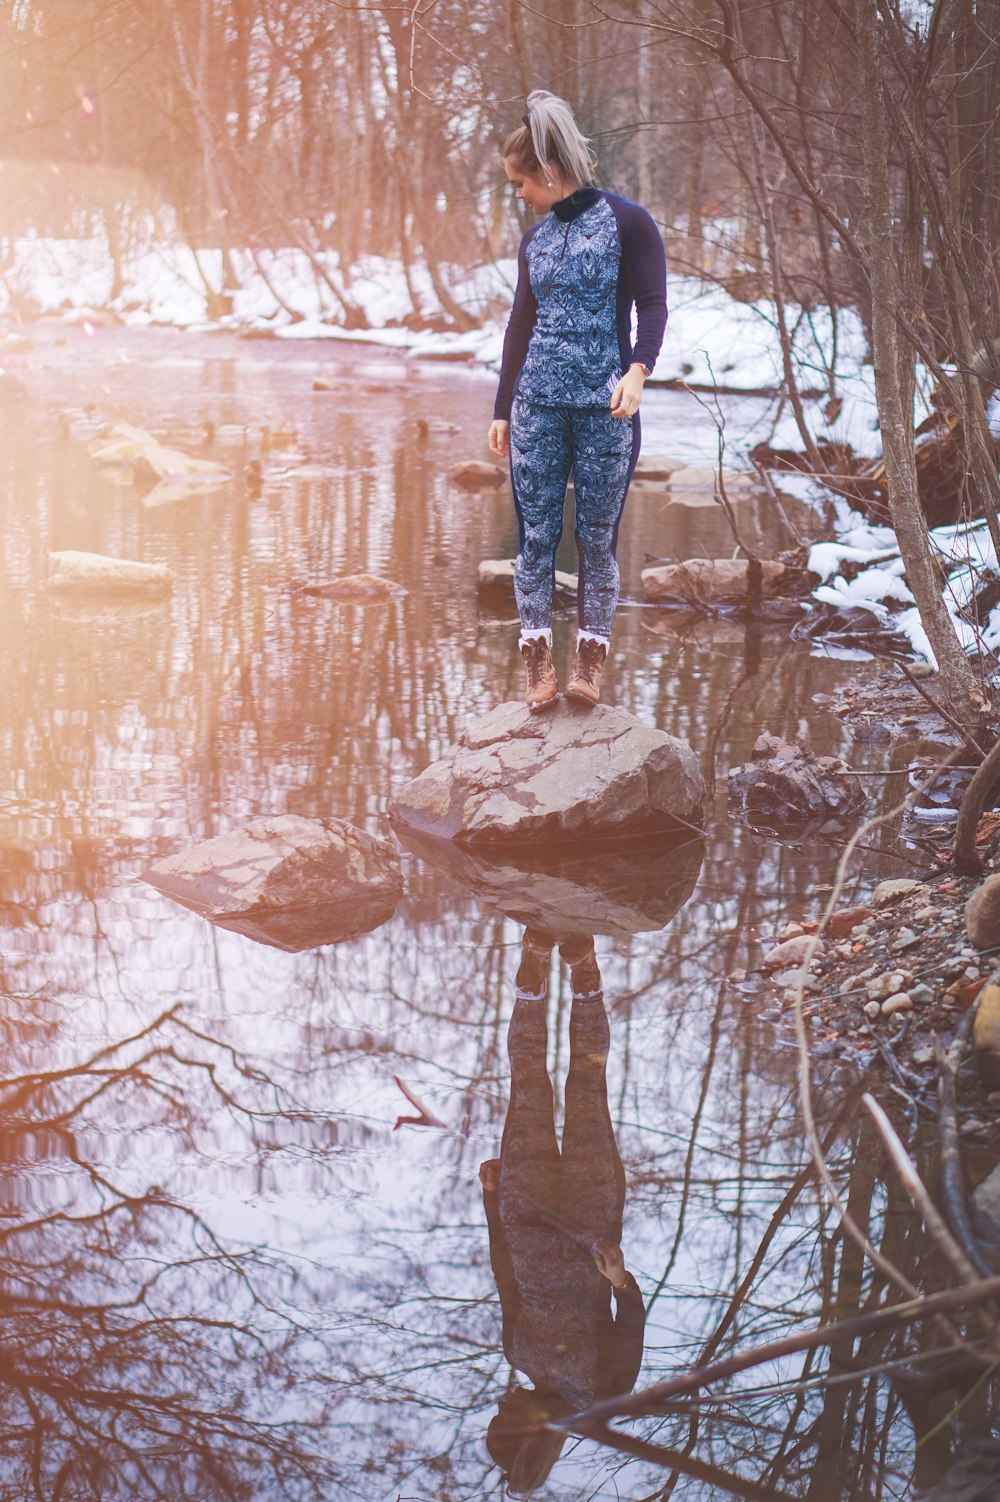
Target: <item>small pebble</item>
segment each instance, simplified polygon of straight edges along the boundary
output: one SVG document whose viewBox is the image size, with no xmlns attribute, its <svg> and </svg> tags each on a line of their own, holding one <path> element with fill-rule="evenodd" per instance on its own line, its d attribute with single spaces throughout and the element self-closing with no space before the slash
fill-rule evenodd
<svg viewBox="0 0 1000 1502">
<path fill-rule="evenodd" d="M 863 1010 L 866 1016 L 872 1020 L 880 1016 L 882 1009 L 880 1002 L 874 999 L 865 1003 Z"/>
<path fill-rule="evenodd" d="M 829 921 L 828 930 L 831 938 L 838 939 L 843 938 L 856 931 L 861 924 L 871 916 L 871 908 L 860 906 L 854 908 L 841 910 L 832 914 Z"/>
<path fill-rule="evenodd" d="M 1000 1105 L 1000 1091 L 991 1091 L 986 1098 L 988 1104 L 995 1106 Z"/>
<path fill-rule="evenodd" d="M 868 983 L 866 988 L 871 995 L 880 999 L 893 995 L 903 990 L 909 978 L 903 971 L 891 971 L 876 977 Z"/>
<path fill-rule="evenodd" d="M 881 1005 L 881 1011 L 884 1016 L 892 1016 L 898 1013 L 913 1010 L 913 1001 L 907 992 L 901 991 L 887 998 Z"/>
<path fill-rule="evenodd" d="M 919 937 L 911 928 L 903 928 L 891 946 L 898 952 L 907 949 L 920 942 Z"/>
<path fill-rule="evenodd" d="M 908 993 L 915 1005 L 923 1005 L 930 1004 L 934 998 L 934 993 L 928 985 L 921 983 L 909 987 Z"/>
<path fill-rule="evenodd" d="M 843 942 L 835 946 L 834 952 L 840 959 L 848 960 L 852 958 L 854 953 L 853 947 L 850 942 Z"/>
<path fill-rule="evenodd" d="M 934 907 L 929 905 L 920 909 L 914 916 L 914 921 L 927 924 L 934 921 L 938 916 L 938 910 Z"/>
<path fill-rule="evenodd" d="M 876 907 L 883 907 L 919 889 L 922 883 L 912 879 L 897 879 L 880 882 L 875 888 L 873 899 Z"/>
<path fill-rule="evenodd" d="M 805 933 L 805 930 L 800 923 L 792 921 L 787 923 L 779 932 L 777 936 L 780 943 L 793 938 L 799 937 Z"/>
<path fill-rule="evenodd" d="M 817 954 L 821 954 L 825 947 L 821 941 L 817 941 L 804 933 L 776 945 L 765 954 L 762 963 L 764 970 L 778 970 L 789 966 L 801 964 L 806 958 L 807 953 L 815 943 Z"/>
</svg>

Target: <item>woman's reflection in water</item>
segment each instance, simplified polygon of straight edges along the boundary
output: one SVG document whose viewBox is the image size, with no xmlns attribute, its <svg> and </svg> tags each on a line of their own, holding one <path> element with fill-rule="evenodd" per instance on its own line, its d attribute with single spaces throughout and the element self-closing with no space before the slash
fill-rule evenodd
<svg viewBox="0 0 1000 1502">
<path fill-rule="evenodd" d="M 553 1091 L 547 1070 L 546 992 L 554 936 L 528 928 L 523 937 L 515 1003 L 507 1037 L 511 1071 L 510 1100 L 499 1157 L 480 1166 L 493 1267 L 502 1308 L 503 1347 L 511 1366 L 528 1377 L 534 1388 L 515 1388 L 502 1399 L 486 1435 L 489 1454 L 504 1472 L 512 1495 L 528 1495 L 544 1482 L 557 1460 L 567 1436 L 538 1427 L 548 1419 L 581 1410 L 597 1399 L 632 1390 L 641 1363 L 645 1312 L 639 1288 L 625 1266 L 620 1246 L 625 1180 L 608 1109 L 606 1075 L 610 1031 L 592 936 L 562 941 L 559 953 L 571 969 L 570 1062 L 565 1091 L 565 1118 L 561 1151 L 556 1134 Z"/>
</svg>

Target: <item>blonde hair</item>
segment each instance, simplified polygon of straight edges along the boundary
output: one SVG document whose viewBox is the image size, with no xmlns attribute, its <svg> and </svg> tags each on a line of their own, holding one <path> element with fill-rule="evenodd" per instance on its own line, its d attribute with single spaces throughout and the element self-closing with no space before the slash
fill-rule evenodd
<svg viewBox="0 0 1000 1502">
<path fill-rule="evenodd" d="M 528 110 L 522 126 L 510 134 L 504 143 L 501 152 L 502 159 L 511 158 L 524 172 L 533 173 L 555 167 L 563 179 L 580 187 L 593 184 L 596 160 L 588 141 L 579 130 L 570 107 L 566 101 L 544 90 L 533 90 L 527 97 Z"/>
</svg>

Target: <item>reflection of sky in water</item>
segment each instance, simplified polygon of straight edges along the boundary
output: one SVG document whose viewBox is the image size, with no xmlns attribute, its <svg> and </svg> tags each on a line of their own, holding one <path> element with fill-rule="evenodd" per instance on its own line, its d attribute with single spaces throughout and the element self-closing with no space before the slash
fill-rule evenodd
<svg viewBox="0 0 1000 1502">
<path fill-rule="evenodd" d="M 231 1244 L 266 1248 L 262 1284 L 303 1322 L 299 1360 L 323 1380 L 290 1396 L 265 1380 L 252 1404 L 322 1416 L 344 1496 L 478 1496 L 496 1487 L 481 1442 L 495 1398 L 506 1382 L 477 1170 L 496 1151 L 507 1102 L 506 1037 L 521 930 L 410 853 L 403 856 L 408 892 L 391 922 L 352 943 L 291 956 L 209 926 L 139 882 L 153 858 L 265 812 L 338 815 L 385 835 L 387 799 L 477 716 L 520 688 L 514 623 L 477 610 L 473 580 L 478 559 L 512 552 L 514 533 L 507 491 L 469 495 L 447 487 L 447 465 L 481 451 L 492 383 L 480 373 L 411 368 L 366 354 L 335 394 L 312 395 L 313 373 L 351 371 L 351 354 L 199 340 L 200 359 L 177 355 L 191 340 L 101 334 L 83 368 L 71 347 L 40 344 L 24 375 L 46 406 L 38 425 L 7 416 L 2 476 L 7 514 L 0 599 L 5 710 L 0 736 L 3 948 L 10 1071 L 54 1070 L 144 1029 L 170 1006 L 201 1036 L 162 1030 L 175 1053 L 112 1085 L 72 1119 L 74 1149 L 137 1196 L 156 1183 Z M 640 1386 L 694 1360 L 728 1303 L 803 1159 L 791 1057 L 719 983 L 833 874 L 837 846 L 774 847 L 726 822 L 724 769 L 745 757 L 759 729 L 810 736 L 818 750 L 844 750 L 842 730 L 810 697 L 840 682 L 846 670 L 775 633 L 762 638 L 760 671 L 743 685 L 743 630 L 725 622 L 689 629 L 629 605 L 620 614 L 609 686 L 616 703 L 704 748 L 717 736 L 719 788 L 697 891 L 665 931 L 596 940 L 613 1031 L 608 1094 L 628 1184 L 622 1248 L 650 1306 Z M 240 472 L 262 424 L 298 428 L 297 449 L 334 476 L 302 483 L 273 474 L 256 501 L 237 491 L 152 511 L 90 469 L 77 445 L 54 438 L 57 407 L 85 402 L 189 441 L 200 419 L 253 425 L 248 447 L 212 450 Z M 816 1319 L 832 1251 L 808 1188 L 773 1230 L 757 1278 L 719 1351 Z M 50 602 L 40 588 L 49 550 L 74 546 L 172 564 L 178 581 L 169 603 L 118 613 Z M 8 1207 L 78 1211 L 106 1193 L 29 1131 L 10 1134 Z M 701 551 L 717 515 L 671 510 L 655 490 L 634 494 L 623 532 L 625 594 L 637 597 L 644 554 Z M 716 437 L 703 412 L 676 394 L 650 392 L 644 410 L 648 450 L 711 460 Z M 645 1494 L 658 1474 L 642 1462 L 601 1489 L 625 1461 L 570 1447 L 549 1484 L 551 1496 Z M 389 575 L 411 591 L 401 603 L 363 611 L 293 594 L 288 584 L 362 569 Z M 697 1454 L 758 1473 L 788 1413 L 757 1410 L 758 1438 L 706 1426 Z M 569 997 L 565 975 L 553 976 L 549 1050 L 554 1078 L 564 1078 Z M 450 1130 L 391 1129 L 408 1109 L 395 1073 L 440 1115 Z M 641 1433 L 683 1441 L 683 1420 L 644 1420 Z M 461 426 L 418 442 L 417 415 Z M 243 1351 L 227 1379 L 254 1388 L 253 1360 Z M 773 549 L 788 542 L 767 515 L 755 519 Z M 217 1085 L 258 1116 L 227 1107 L 203 1066 L 212 1062 Z M 170 1257 L 174 1230 L 138 1259 Z M 555 624 L 560 654 L 573 632 L 569 612 Z M 690 1481 L 676 1495 L 716 1495 Z M 260 1498 L 287 1494 L 258 1479 Z M 275 470 L 300 461 L 270 454 Z"/>
</svg>

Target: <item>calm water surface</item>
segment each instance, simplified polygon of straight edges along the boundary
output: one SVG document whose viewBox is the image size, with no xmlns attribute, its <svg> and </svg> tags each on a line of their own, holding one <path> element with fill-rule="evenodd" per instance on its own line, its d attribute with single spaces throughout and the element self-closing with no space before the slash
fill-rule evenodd
<svg viewBox="0 0 1000 1502">
<path fill-rule="evenodd" d="M 648 921 L 596 934 L 596 965 L 568 921 L 564 958 L 529 955 L 521 989 L 548 975 L 547 1037 L 538 1003 L 514 1002 L 525 928 L 540 897 L 536 878 L 507 870 L 493 900 L 464 873 L 403 852 L 407 892 L 390 922 L 354 941 L 289 954 L 205 923 L 140 880 L 151 860 L 270 812 L 339 817 L 389 837 L 388 799 L 489 708 L 520 693 L 514 612 L 476 602 L 476 563 L 516 550 L 508 488 L 465 494 L 447 481 L 450 464 L 483 454 L 494 383 L 489 375 L 352 348 L 141 331 L 48 330 L 12 359 L 30 394 L 0 418 L 4 526 L 0 573 L 0 970 L 4 1045 L 0 1497 L 421 1499 L 501 1497 L 505 1483 L 484 1446 L 488 1426 L 516 1384 L 500 1335 L 574 1407 L 618 1372 L 639 1385 L 883 1298 L 810 1185 L 785 1035 L 723 983 L 786 919 L 816 906 L 840 852 L 833 841 L 778 845 L 730 822 L 724 780 L 763 728 L 869 763 L 821 702 L 857 665 L 727 623 L 690 623 L 626 602 L 619 614 L 608 696 L 644 720 L 692 742 L 717 786 L 704 841 L 619 876 Z M 883 1381 L 824 1384 L 825 1352 L 758 1370 L 692 1409 L 636 1420 L 623 1431 L 682 1453 L 675 1470 L 572 1439 L 539 1494 L 554 1498 L 896 1498 L 942 1469 L 949 1432 L 914 1454 L 914 1426 Z M 233 488 L 159 508 L 97 471 L 59 413 L 88 405 L 231 464 L 264 463 L 263 495 Z M 853 1209 L 919 1284 L 935 1274 L 859 1113 L 853 1076 L 832 1057 L 818 1091 L 822 1129 Z M 731 551 L 717 514 L 651 485 L 634 489 L 622 536 L 623 595 L 636 603 L 644 556 Z M 55 601 L 44 592 L 48 552 L 64 547 L 170 564 L 177 584 L 166 601 L 113 608 Z M 645 404 L 646 450 L 711 463 L 716 430 L 691 397 L 651 390 Z M 607 1291 L 589 1247 L 619 1234 L 647 1314 L 608 1331 Z M 407 597 L 367 609 L 296 593 L 296 585 L 363 569 L 403 583 Z M 832 1356 L 834 1376 L 903 1350 L 883 1343 Z M 750 513 L 745 522 L 772 549 L 791 541 L 773 515 Z M 396 1075 L 445 1125 L 393 1127 L 413 1112 Z M 899 872 L 889 837 L 867 856 L 867 874 Z M 730 435 L 762 417 L 757 403 L 728 404 Z M 557 652 L 569 655 L 573 619 L 556 619 Z M 500 1209 L 487 1167 L 501 1158 Z M 604 994 L 573 1007 L 575 988 Z"/>
</svg>

